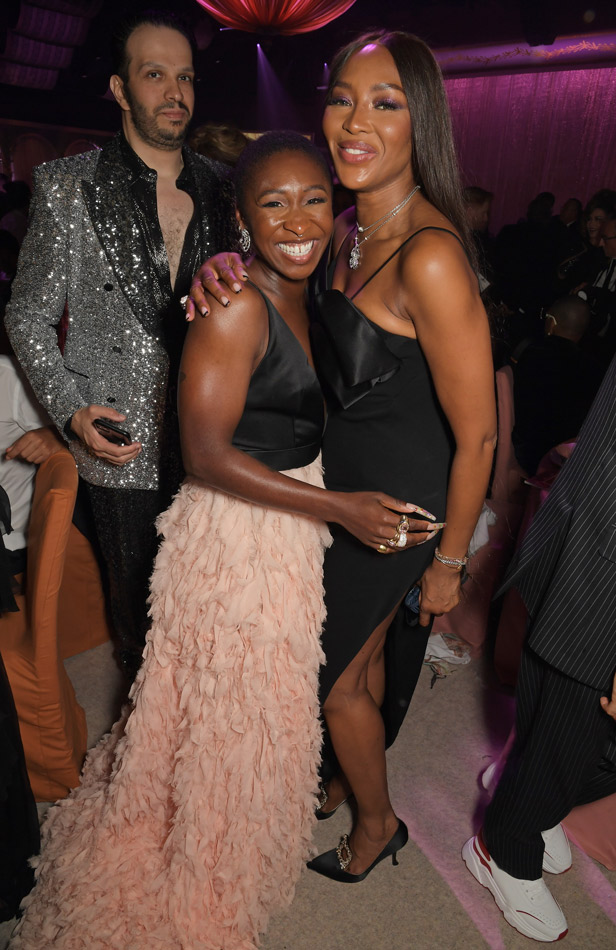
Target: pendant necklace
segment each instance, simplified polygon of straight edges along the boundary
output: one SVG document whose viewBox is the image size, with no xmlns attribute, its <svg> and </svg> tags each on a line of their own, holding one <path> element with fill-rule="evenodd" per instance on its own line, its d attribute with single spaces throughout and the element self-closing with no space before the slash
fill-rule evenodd
<svg viewBox="0 0 616 950">
<path fill-rule="evenodd" d="M 357 224 L 355 233 L 354 242 L 349 255 L 348 266 L 355 271 L 359 266 L 360 260 L 360 247 L 364 243 L 398 214 L 407 204 L 415 194 L 420 189 L 421 185 L 416 185 L 413 189 L 392 211 L 388 212 L 369 226 L 363 227 Z M 359 234 L 364 234 L 360 241 L 358 238 Z"/>
</svg>

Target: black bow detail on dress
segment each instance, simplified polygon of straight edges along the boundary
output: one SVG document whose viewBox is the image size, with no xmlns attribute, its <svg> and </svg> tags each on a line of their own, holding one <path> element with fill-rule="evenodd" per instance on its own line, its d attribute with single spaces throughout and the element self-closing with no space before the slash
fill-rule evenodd
<svg viewBox="0 0 616 950">
<path fill-rule="evenodd" d="M 400 369 L 401 361 L 389 348 L 380 332 L 340 290 L 327 290 L 317 296 L 314 319 L 311 325 L 311 342 L 318 375 L 326 390 L 330 390 L 345 410 L 364 396 L 378 383 L 389 379 Z"/>
</svg>

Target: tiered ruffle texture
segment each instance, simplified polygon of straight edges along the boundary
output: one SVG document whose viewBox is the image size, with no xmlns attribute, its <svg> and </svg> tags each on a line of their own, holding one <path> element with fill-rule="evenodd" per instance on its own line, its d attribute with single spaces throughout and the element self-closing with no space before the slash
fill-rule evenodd
<svg viewBox="0 0 616 950">
<path fill-rule="evenodd" d="M 253 950 L 273 911 L 289 903 L 310 847 L 321 740 L 317 694 L 317 669 L 323 658 L 318 637 L 323 623 L 322 557 L 330 536 L 323 524 L 303 516 L 269 510 L 187 481 L 159 523 L 164 537 L 152 576 L 151 626 L 142 667 L 130 695 L 132 709 L 87 757 L 81 786 L 48 813 L 35 891 L 23 902 L 27 910 L 10 948 L 15 950 Z M 322 486 L 319 461 L 287 474 Z"/>
</svg>

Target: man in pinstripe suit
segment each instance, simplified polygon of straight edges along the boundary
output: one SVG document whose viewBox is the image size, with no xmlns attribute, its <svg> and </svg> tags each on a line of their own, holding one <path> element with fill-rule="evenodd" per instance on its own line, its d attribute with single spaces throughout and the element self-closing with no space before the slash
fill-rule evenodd
<svg viewBox="0 0 616 950">
<path fill-rule="evenodd" d="M 565 917 L 542 879 L 542 869 L 557 874 L 571 866 L 571 853 L 560 823 L 573 807 L 616 792 L 616 729 L 613 688 L 616 665 L 616 361 L 614 357 L 578 438 L 578 443 L 534 521 L 508 573 L 505 586 L 517 585 L 531 618 L 517 686 L 516 740 L 485 818 L 483 830 L 464 845 L 463 858 L 474 876 L 490 890 L 509 923 L 527 936 L 546 942 L 559 939 L 567 930 Z"/>
</svg>

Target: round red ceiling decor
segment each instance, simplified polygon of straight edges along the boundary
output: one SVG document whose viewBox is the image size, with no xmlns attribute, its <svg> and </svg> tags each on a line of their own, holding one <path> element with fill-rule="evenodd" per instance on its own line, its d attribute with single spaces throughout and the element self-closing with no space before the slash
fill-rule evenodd
<svg viewBox="0 0 616 950">
<path fill-rule="evenodd" d="M 196 0 L 201 6 L 225 27 L 250 32 L 266 33 L 270 32 L 288 35 L 313 31 L 322 27 L 348 10 L 356 0 Z"/>
</svg>

